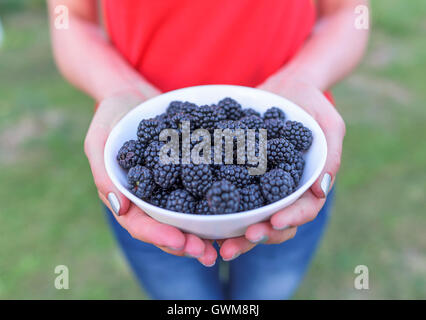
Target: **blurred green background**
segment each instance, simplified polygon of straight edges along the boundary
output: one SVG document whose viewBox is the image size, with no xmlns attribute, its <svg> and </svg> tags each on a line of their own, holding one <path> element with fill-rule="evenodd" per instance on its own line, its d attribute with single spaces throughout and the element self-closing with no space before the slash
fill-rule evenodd
<svg viewBox="0 0 426 320">
<path fill-rule="evenodd" d="M 145 298 L 133 278 L 110 233 L 99 204 L 87 161 L 83 152 L 83 140 L 93 112 L 93 101 L 62 80 L 53 63 L 44 1 L 1 0 L 0 13 L 5 32 L 4 43 L 0 53 L 0 299 L 98 299 Z M 295 298 L 320 299 L 353 299 L 426 298 L 426 200 L 426 120 L 426 2 L 422 0 L 372 1 L 372 34 L 367 56 L 355 73 L 335 88 L 336 103 L 346 121 L 347 127 L 342 166 L 338 181 L 337 200 L 330 226 L 318 253 Z M 368 265 L 370 277 L 370 290 L 354 290 L 354 268 L 358 265 Z M 54 289 L 55 265 L 68 265 L 70 272 L 70 290 Z"/>
</svg>

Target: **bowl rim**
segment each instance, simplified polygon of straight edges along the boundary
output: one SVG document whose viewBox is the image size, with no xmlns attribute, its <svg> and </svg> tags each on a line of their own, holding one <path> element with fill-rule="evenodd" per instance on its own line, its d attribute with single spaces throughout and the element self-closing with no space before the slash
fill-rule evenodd
<svg viewBox="0 0 426 320">
<path fill-rule="evenodd" d="M 310 188 L 320 175 L 325 165 L 327 154 L 327 144 L 323 130 L 314 118 L 305 110 L 293 102 L 284 97 L 268 91 L 250 87 L 235 85 L 216 84 L 212 85 L 203 85 L 187 87 L 169 91 L 158 96 L 149 99 L 136 106 L 123 116 L 113 127 L 108 136 L 104 149 L 104 163 L 107 174 L 117 189 L 127 198 L 132 202 L 143 209 L 147 208 L 147 211 L 154 211 L 163 215 L 182 220 L 199 221 L 217 221 L 233 219 L 237 219 L 243 217 L 260 215 L 266 211 L 271 211 L 285 209 L 282 205 L 283 202 L 290 204 L 297 200 Z M 119 135 L 118 130 L 128 119 L 147 103 L 152 103 L 157 100 L 161 100 L 168 96 L 172 96 L 178 93 L 199 89 L 208 87 L 213 90 L 222 88 L 262 92 L 263 94 L 271 95 L 283 100 L 283 104 L 296 108 L 308 119 L 309 117 L 315 128 L 316 138 L 321 140 L 324 147 L 319 163 L 311 176 L 304 184 L 300 186 L 291 194 L 277 201 L 261 207 L 241 212 L 225 214 L 211 215 L 203 215 L 191 213 L 182 213 L 158 207 L 143 200 L 137 197 L 133 194 L 123 185 L 119 181 L 112 168 L 112 163 L 116 157 L 110 155 L 114 138 Z M 146 212 L 149 216 L 150 212 Z M 312 127 L 309 128 L 314 131 Z"/>
</svg>

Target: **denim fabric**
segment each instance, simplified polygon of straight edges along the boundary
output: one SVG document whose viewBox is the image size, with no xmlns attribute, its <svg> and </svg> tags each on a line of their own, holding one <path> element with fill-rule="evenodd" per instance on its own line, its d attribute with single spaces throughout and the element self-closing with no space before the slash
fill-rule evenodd
<svg viewBox="0 0 426 320">
<path fill-rule="evenodd" d="M 179 257 L 166 253 L 154 246 L 134 239 L 118 224 L 110 211 L 105 207 L 108 220 L 117 239 L 139 283 L 152 299 L 176 299 L 180 300 L 191 299 L 287 299 L 291 297 L 301 282 L 320 241 L 322 235 L 327 223 L 334 196 L 333 189 L 328 196 L 327 200 L 316 219 L 298 228 L 296 236 L 292 239 L 281 244 L 275 245 L 260 244 L 250 251 L 229 262 L 225 262 L 218 258 L 216 265 L 210 268 L 205 267 L 193 258 Z M 226 271 L 226 279 L 223 280 L 223 267 Z"/>
</svg>

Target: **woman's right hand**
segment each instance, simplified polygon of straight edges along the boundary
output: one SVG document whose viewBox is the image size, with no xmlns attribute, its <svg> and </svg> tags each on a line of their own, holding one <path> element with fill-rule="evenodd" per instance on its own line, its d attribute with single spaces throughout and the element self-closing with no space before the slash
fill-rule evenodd
<svg viewBox="0 0 426 320">
<path fill-rule="evenodd" d="M 120 93 L 104 99 L 100 102 L 90 125 L 84 144 L 84 149 L 90 164 L 95 183 L 100 198 L 109 209 L 113 212 L 116 219 L 121 226 L 126 229 L 133 238 L 155 245 L 164 251 L 177 256 L 188 256 L 196 258 L 201 263 L 206 266 L 213 266 L 217 257 L 217 253 L 213 246 L 213 241 L 203 240 L 192 234 L 187 234 L 174 227 L 159 222 L 153 219 L 123 196 L 113 184 L 107 175 L 104 163 L 104 149 L 107 138 L 114 125 L 128 112 L 134 107 L 145 100 L 159 94 L 158 90 L 147 96 L 132 91 Z"/>
</svg>

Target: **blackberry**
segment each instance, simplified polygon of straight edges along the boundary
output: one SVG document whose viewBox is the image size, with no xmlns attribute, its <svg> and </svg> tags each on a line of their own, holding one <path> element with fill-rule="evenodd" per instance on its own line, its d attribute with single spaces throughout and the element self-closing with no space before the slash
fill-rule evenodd
<svg viewBox="0 0 426 320">
<path fill-rule="evenodd" d="M 210 209 L 208 205 L 208 201 L 206 199 L 202 199 L 197 202 L 195 212 L 196 214 L 205 215 L 209 215 L 211 214 Z"/>
<path fill-rule="evenodd" d="M 255 160 L 256 159 L 250 159 L 249 157 L 253 155 L 254 155 L 258 161 L 266 160 L 261 158 L 263 158 L 263 152 L 261 155 L 259 146 L 260 142 L 260 137 L 257 133 L 255 136 L 255 144 L 251 143 L 247 140 L 246 146 L 246 150 L 245 165 L 248 167 L 253 167 L 257 166 L 257 163 L 255 163 L 251 162 Z"/>
<path fill-rule="evenodd" d="M 225 163 L 225 149 L 222 145 L 221 154 L 221 158 L 219 155 L 219 157 L 220 164 L 215 164 L 215 151 L 213 146 L 211 149 L 211 164 L 214 169 L 218 168 L 220 166 L 224 163 Z"/>
<path fill-rule="evenodd" d="M 233 162 L 231 163 L 235 163 L 235 159 L 237 156 L 237 152 L 236 152 L 238 145 L 237 143 L 239 139 L 241 141 L 246 138 L 245 137 L 246 131 L 246 125 L 240 121 L 226 120 L 225 121 L 221 121 L 217 123 L 216 128 L 222 130 L 222 132 L 227 129 L 231 130 L 231 135 L 232 133 L 234 137 L 232 143 L 233 141 Z M 223 132 L 222 143 L 222 155 L 225 156 L 226 149 L 225 146 L 228 139 L 225 139 L 225 136 Z M 242 130 L 244 131 L 238 133 L 235 130 Z M 214 144 L 215 143 L 217 142 L 213 140 Z"/>
<path fill-rule="evenodd" d="M 212 131 L 215 127 L 217 123 L 226 119 L 226 115 L 224 111 L 216 106 L 212 105 L 206 105 L 202 106 L 194 110 L 191 115 L 194 122 L 195 120 L 195 127 L 199 128 L 208 129 Z"/>
<path fill-rule="evenodd" d="M 181 110 L 183 113 L 190 114 L 195 111 L 198 107 L 195 103 L 191 103 L 191 102 L 186 101 L 182 103 Z"/>
<path fill-rule="evenodd" d="M 153 172 L 154 180 L 156 184 L 165 189 L 167 189 L 173 186 L 179 180 L 180 174 L 180 169 L 181 171 L 180 165 L 174 164 L 163 164 L 159 162 L 154 165 L 152 170 Z"/>
<path fill-rule="evenodd" d="M 248 128 L 246 124 L 243 122 L 239 120 L 236 121 L 232 120 L 224 120 L 226 121 L 221 121 L 216 124 L 216 128 L 221 130 L 224 131 L 225 129 L 229 129 L 234 133 L 235 130 L 244 130 L 242 131 L 246 136 L 246 132 Z"/>
<path fill-rule="evenodd" d="M 294 157 L 294 161 L 291 163 L 280 163 L 275 167 L 282 169 L 287 172 L 291 175 L 294 181 L 296 186 L 298 185 L 303 174 L 303 173 L 305 162 L 301 154 L 299 153 Z"/>
<path fill-rule="evenodd" d="M 167 199 L 170 192 L 169 190 L 161 188 L 162 187 L 156 187 L 147 201 L 152 204 L 154 205 L 162 208 L 166 208 Z"/>
<path fill-rule="evenodd" d="M 159 158 L 161 147 L 166 143 L 158 141 L 154 141 L 149 144 L 147 148 L 145 149 L 144 154 L 145 165 L 149 168 L 153 168 L 158 162 L 159 164 L 160 158 Z"/>
<path fill-rule="evenodd" d="M 260 186 L 255 184 L 251 184 L 239 190 L 239 191 L 241 198 L 239 209 L 239 211 L 246 211 L 261 207 L 264 205 L 264 201 L 265 201 L 262 194 Z"/>
<path fill-rule="evenodd" d="M 157 115 L 153 118 L 151 119 L 154 120 L 161 122 L 166 122 L 167 118 L 168 118 L 168 114 L 164 113 Z"/>
<path fill-rule="evenodd" d="M 298 172 L 300 176 L 301 177 L 303 173 L 305 165 L 305 161 L 301 152 L 299 152 L 296 156 L 294 161 L 295 167 Z"/>
<path fill-rule="evenodd" d="M 184 189 L 178 189 L 171 192 L 168 197 L 166 203 L 166 209 L 178 212 L 185 213 L 195 213 L 196 204 L 197 204 L 196 200 L 191 193 Z"/>
<path fill-rule="evenodd" d="M 248 129 L 253 129 L 258 130 L 264 128 L 264 121 L 260 117 L 253 115 L 252 116 L 244 117 L 240 119 L 240 122 Z"/>
<path fill-rule="evenodd" d="M 294 145 L 296 149 L 300 151 L 304 151 L 308 150 L 311 145 L 313 140 L 313 136 L 311 130 L 305 127 L 302 123 L 295 121 L 287 121 L 282 131 L 282 135 L 290 141 Z"/>
<path fill-rule="evenodd" d="M 228 129 L 232 130 L 241 129 L 247 129 L 246 125 L 242 122 L 238 120 L 237 121 L 233 120 L 223 120 L 225 121 L 220 121 L 217 123 L 216 124 L 216 128 L 219 129 L 223 129 L 221 130 Z"/>
<path fill-rule="evenodd" d="M 210 153 L 210 157 L 209 159 L 207 154 L 206 157 L 206 161 L 209 161 L 209 164 L 214 168 L 219 165 L 218 163 L 216 166 L 214 157 L 215 153 L 214 138 L 213 134 L 210 138 L 211 146 Z M 191 155 L 193 151 L 195 153 L 197 152 L 193 149 L 193 148 L 201 142 L 204 140 L 200 137 L 200 139 L 198 140 L 191 140 Z M 221 152 L 221 159 L 219 156 L 219 160 L 220 164 L 224 163 L 225 159 L 225 149 L 224 145 L 222 145 Z M 198 157 L 204 157 L 203 149 L 199 149 Z"/>
<path fill-rule="evenodd" d="M 166 129 L 178 129 L 178 126 L 174 124 L 173 120 L 172 120 L 174 115 L 166 115 L 162 120 Z M 158 120 L 160 119 L 155 119 Z"/>
<path fill-rule="evenodd" d="M 169 117 L 167 122 L 169 126 L 168 128 L 175 129 L 180 129 L 183 121 L 189 121 L 190 123 L 190 129 L 194 131 L 196 122 L 193 116 L 190 114 L 182 112 L 179 112 L 170 117 Z"/>
<path fill-rule="evenodd" d="M 255 110 L 251 108 L 244 108 L 246 109 L 242 109 L 242 117 L 254 116 L 261 117 L 261 114 Z"/>
<path fill-rule="evenodd" d="M 128 140 L 130 141 L 125 142 L 118 152 L 117 156 L 117 160 L 120 166 L 124 169 L 129 169 L 137 165 L 143 164 L 143 151 L 144 145 L 137 141 L 133 140 Z"/>
<path fill-rule="evenodd" d="M 182 108 L 183 102 L 181 101 L 172 101 L 167 108 L 166 112 L 168 115 L 172 115 L 176 114 L 180 112 L 182 112 Z"/>
<path fill-rule="evenodd" d="M 221 180 L 213 183 L 211 188 L 207 191 L 206 197 L 208 204 L 210 208 L 210 212 L 214 214 L 221 214 L 238 212 L 240 201 L 240 195 L 237 188 L 231 183 L 225 180 Z"/>
<path fill-rule="evenodd" d="M 297 152 L 293 160 L 293 162 L 287 164 L 283 163 L 285 165 L 281 164 L 277 166 L 279 167 L 290 173 L 293 178 L 297 187 L 303 174 L 305 163 L 305 161 L 301 152 Z"/>
<path fill-rule="evenodd" d="M 260 185 L 263 196 L 267 203 L 272 203 L 277 201 L 287 196 L 292 193 L 295 187 L 295 184 L 293 179 L 289 173 L 279 168 L 271 170 L 263 175 L 260 179 Z"/>
<path fill-rule="evenodd" d="M 268 109 L 267 110 L 264 114 L 263 117 L 264 120 L 271 119 L 278 119 L 285 120 L 285 114 L 280 108 L 276 107 L 272 107 Z"/>
<path fill-rule="evenodd" d="M 267 131 L 267 135 L 268 139 L 280 138 L 281 136 L 281 131 L 284 127 L 285 126 L 285 122 L 283 120 L 279 119 L 268 119 L 264 121 L 264 126 Z"/>
<path fill-rule="evenodd" d="M 159 135 L 162 130 L 166 128 L 165 124 L 166 123 L 161 121 L 153 119 L 143 119 L 139 124 L 137 131 L 138 140 L 143 144 L 147 144 L 154 140 L 154 141 L 158 140 Z"/>
<path fill-rule="evenodd" d="M 268 140 L 267 147 L 267 156 L 268 166 L 273 166 L 283 162 L 292 163 L 297 153 L 294 146 L 287 139 L 283 138 L 277 138 Z"/>
<path fill-rule="evenodd" d="M 213 174 L 211 170 L 210 165 L 206 164 L 192 164 L 183 165 L 181 172 L 181 177 L 182 183 L 186 190 L 188 191 L 196 197 L 200 198 L 204 196 L 207 191 L 211 186 L 213 181 Z"/>
<path fill-rule="evenodd" d="M 253 176 L 250 175 L 246 167 L 237 165 L 223 165 L 218 168 L 216 173 L 219 180 L 225 179 L 230 182 L 238 188 L 242 188 L 252 183 L 253 181 Z"/>
<path fill-rule="evenodd" d="M 156 206 L 179 212 L 207 215 L 248 211 L 283 198 L 295 190 L 301 179 L 305 164 L 303 154 L 312 144 L 312 132 L 297 121 L 285 121 L 285 113 L 277 107 L 271 107 L 263 115 L 251 108 L 242 108 L 238 102 L 228 97 L 221 100 L 218 104 L 198 106 L 188 101 L 173 101 L 168 104 L 166 112 L 140 122 L 137 131 L 137 139 L 126 141 L 120 149 L 116 157 L 120 166 L 128 171 L 127 180 L 129 190 L 138 197 Z M 209 146 L 211 153 L 211 164 L 182 164 L 182 125 L 183 121 L 189 121 L 191 131 L 200 128 L 210 131 L 211 142 L 216 144 L 213 134 L 215 129 L 229 129 L 234 135 L 230 158 L 225 158 L 227 138 L 222 140 L 222 147 L 218 148 L 221 153 L 221 164 L 214 164 L 215 146 Z M 166 165 L 160 161 L 161 151 L 168 141 L 159 141 L 159 135 L 163 129 L 176 129 L 180 135 L 179 162 Z M 265 160 L 260 158 L 260 129 L 267 129 L 267 172 L 260 176 L 250 175 L 249 169 L 265 164 Z M 203 156 L 204 145 L 197 146 L 202 139 L 190 142 L 190 151 L 199 151 L 199 156 Z M 244 154 L 238 154 L 238 142 L 242 142 L 240 138 L 246 138 Z M 254 141 L 246 139 L 252 137 L 250 130 L 255 130 Z M 258 162 L 248 157 L 254 152 Z M 242 136 L 236 136 L 235 130 L 241 130 Z M 245 160 L 244 166 L 237 161 Z M 232 162 L 223 164 L 227 160 Z"/>
<path fill-rule="evenodd" d="M 169 117 L 174 115 L 178 113 L 182 113 L 191 114 L 194 110 L 198 108 L 199 107 L 195 104 L 187 101 L 184 102 L 180 101 L 172 101 L 167 108 L 166 113 Z"/>
<path fill-rule="evenodd" d="M 153 191 L 155 186 L 153 179 L 153 176 L 151 170 L 143 166 L 138 165 L 131 168 L 127 174 L 127 178 L 128 186 L 132 193 L 141 199 L 145 199 L 149 197 Z"/>
<path fill-rule="evenodd" d="M 202 149 L 200 145 L 203 141 L 203 137 L 201 137 L 197 140 L 192 140 L 191 138 L 190 146 L 191 154 L 192 156 L 192 152 L 201 158 L 205 158 L 207 162 L 206 164 L 213 164 L 214 162 L 214 148 L 213 144 L 214 142 L 213 137 L 210 137 L 210 141 L 211 145 L 210 150 L 210 155 L 208 155 L 208 154 L 204 157 L 204 146 Z M 195 147 L 197 147 L 197 150 L 194 150 Z M 198 150 L 198 155 L 197 153 Z"/>
<path fill-rule="evenodd" d="M 237 120 L 241 118 L 243 114 L 242 108 L 240 104 L 232 98 L 227 97 L 218 102 L 218 106 L 224 110 L 226 115 L 227 119 L 232 120 Z"/>
</svg>

